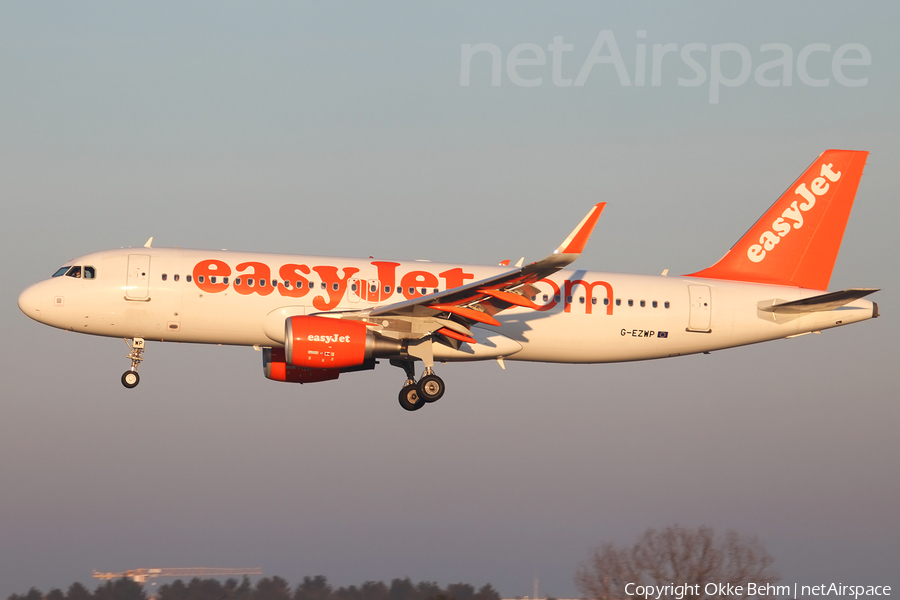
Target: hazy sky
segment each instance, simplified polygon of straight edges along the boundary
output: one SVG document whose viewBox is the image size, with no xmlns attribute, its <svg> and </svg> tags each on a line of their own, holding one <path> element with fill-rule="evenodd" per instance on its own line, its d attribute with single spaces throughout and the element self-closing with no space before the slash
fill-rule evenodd
<svg viewBox="0 0 900 600">
<path fill-rule="evenodd" d="M 4 3 L 0 9 L 0 246 L 8 261 L 0 296 L 0 595 L 90 581 L 91 571 L 161 566 L 260 566 L 295 583 L 304 575 L 325 574 L 337 585 L 402 578 L 494 584 L 506 596 L 530 594 L 535 574 L 544 593 L 572 598 L 574 573 L 591 548 L 606 542 L 630 543 L 648 527 L 707 525 L 759 536 L 787 582 L 900 585 L 900 357 L 897 171 L 900 124 L 900 5 L 896 2 L 634 2 L 272 3 Z M 263 379 L 260 354 L 251 349 L 150 343 L 136 390 L 125 391 L 118 378 L 128 365 L 123 341 L 65 333 L 30 321 L 16 308 L 18 294 L 74 256 L 101 249 L 143 244 L 152 234 L 156 245 L 487 263 L 545 257 L 598 200 L 610 203 L 577 267 L 609 271 L 689 273 L 716 262 L 819 153 L 830 147 L 871 151 L 830 288 L 875 287 L 883 318 L 813 336 L 679 359 L 619 365 L 470 364 L 440 366 L 449 390 L 439 404 L 411 415 L 396 404 L 403 373 L 386 365 L 324 384 L 291 386 Z M 612 64 L 598 63 L 577 83 L 595 42 L 602 32 L 617 45 L 628 86 Z M 464 44 L 492 44 L 502 55 L 499 85 L 493 86 L 490 50 L 473 57 L 469 85 L 460 85 Z M 756 68 L 782 55 L 791 52 L 790 86 L 775 67 L 757 81 Z M 652 45 L 676 44 L 662 59 L 652 86 Z M 643 47 L 647 56 L 643 86 L 635 65 Z"/>
</svg>

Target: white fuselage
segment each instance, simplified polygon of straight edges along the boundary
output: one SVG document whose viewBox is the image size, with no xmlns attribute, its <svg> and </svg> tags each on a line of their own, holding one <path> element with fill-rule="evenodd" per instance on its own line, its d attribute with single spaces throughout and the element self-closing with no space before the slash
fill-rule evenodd
<svg viewBox="0 0 900 600">
<path fill-rule="evenodd" d="M 60 276 L 39 282 L 22 293 L 18 304 L 29 317 L 54 327 L 95 335 L 165 341 L 281 347 L 286 316 L 373 308 L 444 290 L 501 273 L 509 268 L 417 262 L 157 248 L 135 248 L 98 252 L 75 259 L 68 264 L 93 268 L 91 278 Z M 835 310 L 788 316 L 758 310 L 774 301 L 789 301 L 821 294 L 816 290 L 708 279 L 594 272 L 577 270 L 562 270 L 537 284 L 540 291 L 533 299 L 542 309 L 514 308 L 499 313 L 500 328 L 485 325 L 483 335 L 515 341 L 490 345 L 496 351 L 434 353 L 438 360 L 478 360 L 502 356 L 511 360 L 580 363 L 627 361 L 669 357 L 720 349 L 808 333 L 874 317 L 874 303 L 859 299 Z"/>
</svg>

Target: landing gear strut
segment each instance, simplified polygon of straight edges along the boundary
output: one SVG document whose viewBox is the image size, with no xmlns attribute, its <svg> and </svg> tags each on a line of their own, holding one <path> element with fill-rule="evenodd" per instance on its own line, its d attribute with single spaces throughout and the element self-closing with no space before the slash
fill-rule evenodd
<svg viewBox="0 0 900 600">
<path fill-rule="evenodd" d="M 417 411 L 427 403 L 435 402 L 443 395 L 445 388 L 443 380 L 434 373 L 432 367 L 426 367 L 422 377 L 417 384 L 415 377 L 414 362 L 407 360 L 391 360 L 390 363 L 395 366 L 403 368 L 407 378 L 399 394 L 399 402 L 402 408 L 408 411 Z"/>
<path fill-rule="evenodd" d="M 137 386 L 141 380 L 137 370 L 139 365 L 143 360 L 143 354 L 145 347 L 145 340 L 142 338 L 134 338 L 131 340 L 125 340 L 129 347 L 130 351 L 126 358 L 130 359 L 132 364 L 130 369 L 122 375 L 121 380 L 124 387 L 131 389 Z"/>
</svg>

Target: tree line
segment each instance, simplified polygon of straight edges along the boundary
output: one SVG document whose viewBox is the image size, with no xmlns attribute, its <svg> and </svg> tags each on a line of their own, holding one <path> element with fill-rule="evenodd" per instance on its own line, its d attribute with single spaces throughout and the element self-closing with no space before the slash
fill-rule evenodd
<svg viewBox="0 0 900 600">
<path fill-rule="evenodd" d="M 773 568 L 774 560 L 756 538 L 743 536 L 733 531 L 718 536 L 710 527 L 686 528 L 675 525 L 659 530 L 650 528 L 632 545 L 606 544 L 594 550 L 576 574 L 575 583 L 583 598 L 594 600 L 642 600 L 647 586 L 654 586 L 653 597 L 659 600 L 749 600 L 749 583 L 760 585 L 778 582 L 780 576 Z M 286 580 L 276 576 L 259 579 L 253 585 L 247 576 L 240 580 L 192 579 L 186 583 L 180 579 L 160 586 L 155 593 L 156 600 L 501 600 L 498 592 L 489 583 L 476 590 L 472 585 L 461 583 L 441 587 L 433 582 L 414 583 L 409 579 L 394 579 L 389 583 L 370 581 L 358 586 L 333 588 L 324 576 L 306 577 L 293 589 Z M 71 584 L 66 593 L 56 588 L 45 595 L 33 588 L 23 595 L 12 594 L 7 600 L 148 600 L 143 586 L 126 578 L 103 583 L 92 593 L 79 583 Z M 725 598 L 721 590 L 707 589 L 706 583 L 727 583 L 741 587 L 741 591 Z"/>
<path fill-rule="evenodd" d="M 156 600 L 500 600 L 500 595 L 489 583 L 479 588 L 465 583 L 457 583 L 442 587 L 435 583 L 426 581 L 414 583 L 409 579 L 394 579 L 388 584 L 381 581 L 368 581 L 359 586 L 353 585 L 335 588 L 331 586 L 325 576 L 307 576 L 294 588 L 284 579 L 278 576 L 261 578 L 253 585 L 247 576 L 239 580 L 232 578 L 226 580 L 194 578 L 186 582 L 181 579 L 161 585 L 153 592 Z M 72 583 L 65 592 L 54 588 L 46 594 L 33 587 L 25 594 L 13 594 L 6 600 L 149 600 L 145 588 L 142 584 L 124 578 L 105 582 L 92 592 L 80 583 Z"/>
</svg>

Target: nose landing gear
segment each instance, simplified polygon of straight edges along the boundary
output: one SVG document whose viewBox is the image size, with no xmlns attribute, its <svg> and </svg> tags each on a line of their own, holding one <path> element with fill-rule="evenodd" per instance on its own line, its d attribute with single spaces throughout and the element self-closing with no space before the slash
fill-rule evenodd
<svg viewBox="0 0 900 600">
<path fill-rule="evenodd" d="M 131 368 L 122 375 L 121 380 L 124 387 L 131 389 L 137 386 L 141 380 L 137 370 L 139 365 L 143 360 L 143 354 L 145 347 L 145 340 L 142 338 L 134 338 L 131 340 L 125 340 L 129 347 L 130 351 L 126 358 L 130 359 L 132 363 Z"/>
</svg>

